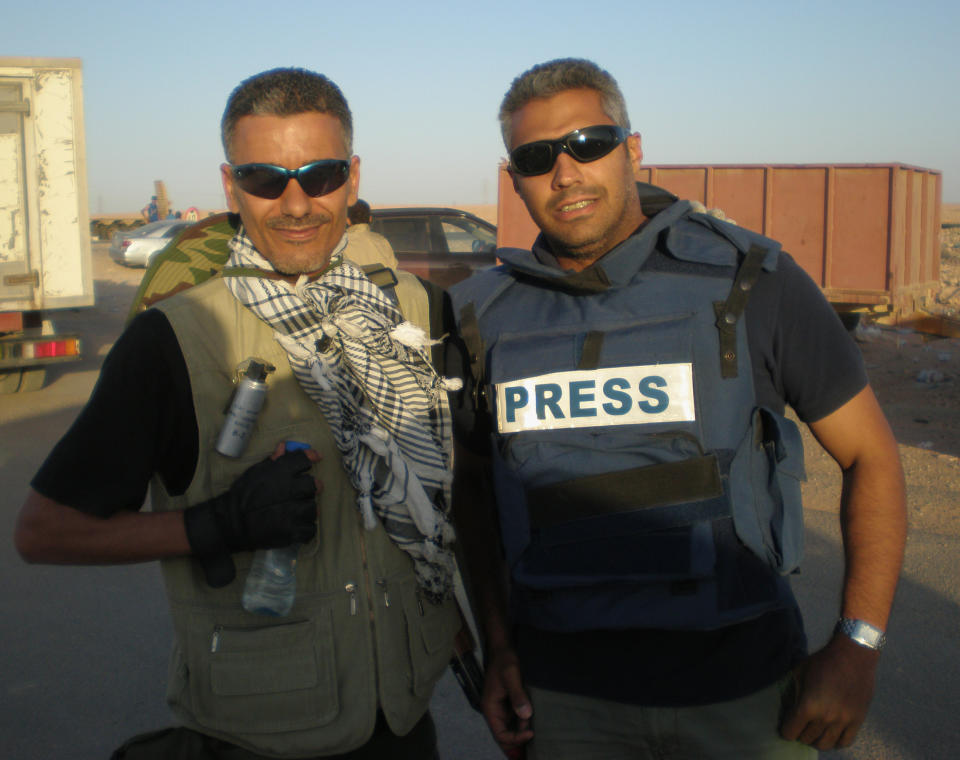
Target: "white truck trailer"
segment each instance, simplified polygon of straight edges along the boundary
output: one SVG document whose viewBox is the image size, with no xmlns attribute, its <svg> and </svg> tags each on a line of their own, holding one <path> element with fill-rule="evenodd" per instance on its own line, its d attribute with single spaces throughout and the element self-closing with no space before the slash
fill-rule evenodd
<svg viewBox="0 0 960 760">
<path fill-rule="evenodd" d="M 0 57 L 0 394 L 41 388 L 48 363 L 73 360 L 80 357 L 80 338 L 74 335 L 57 335 L 51 317 L 56 310 L 93 305 L 94 299 L 85 155 L 81 63 L 79 59 Z"/>
</svg>

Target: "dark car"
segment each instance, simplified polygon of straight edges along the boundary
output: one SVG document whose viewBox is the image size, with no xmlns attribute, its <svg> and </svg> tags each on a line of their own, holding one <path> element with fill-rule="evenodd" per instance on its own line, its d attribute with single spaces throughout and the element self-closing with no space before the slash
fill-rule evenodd
<svg viewBox="0 0 960 760">
<path fill-rule="evenodd" d="M 461 281 L 477 270 L 493 266 L 496 262 L 496 226 L 470 213 L 450 208 L 424 207 L 412 208 L 384 208 L 371 210 L 371 228 L 387 238 L 394 250 L 401 268 L 445 287 Z"/>
</svg>

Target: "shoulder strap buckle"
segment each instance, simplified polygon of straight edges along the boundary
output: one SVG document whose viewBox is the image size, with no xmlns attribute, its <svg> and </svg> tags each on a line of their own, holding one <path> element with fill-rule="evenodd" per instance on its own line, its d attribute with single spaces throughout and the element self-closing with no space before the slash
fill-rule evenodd
<svg viewBox="0 0 960 760">
<path fill-rule="evenodd" d="M 745 309 L 750 293 L 758 278 L 768 250 L 756 244 L 751 244 L 739 268 L 726 301 L 714 303 L 716 323 L 719 333 L 721 373 L 723 378 L 732 378 L 737 376 L 737 347 L 736 330 L 737 324 Z"/>
</svg>

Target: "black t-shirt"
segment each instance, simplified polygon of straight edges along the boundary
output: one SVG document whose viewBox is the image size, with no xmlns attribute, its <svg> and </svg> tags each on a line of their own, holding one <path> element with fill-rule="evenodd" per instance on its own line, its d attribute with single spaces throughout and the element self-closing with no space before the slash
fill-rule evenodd
<svg viewBox="0 0 960 760">
<path fill-rule="evenodd" d="M 739 698 L 771 684 L 806 654 L 806 639 L 799 610 L 794 606 L 716 631 L 602 630 L 572 633 L 551 632 L 524 625 L 516 627 L 515 640 L 525 679 L 539 687 L 628 703 L 661 706 L 689 706 Z M 860 352 L 815 283 L 786 253 L 781 255 L 776 272 L 763 272 L 749 297 L 745 317 L 757 403 L 782 413 L 788 403 L 803 422 L 815 422 L 841 407 L 867 385 L 867 376 Z M 470 427 L 459 431 L 460 442 L 479 452 L 488 446 L 493 423 L 488 413 L 478 411 Z M 681 264 L 667 254 L 655 249 L 644 267 L 674 271 L 693 271 L 702 265 Z M 540 263 L 556 264 L 549 250 L 534 247 Z"/>
<path fill-rule="evenodd" d="M 198 456 L 198 431 L 187 370 L 177 338 L 164 313 L 149 309 L 136 317 L 120 336 L 105 359 L 91 397 L 67 433 L 52 450 L 31 483 L 36 491 L 58 502 L 104 518 L 122 509 L 137 511 L 143 505 L 151 477 L 157 473 L 172 496 L 183 494 L 192 479 Z"/>
</svg>

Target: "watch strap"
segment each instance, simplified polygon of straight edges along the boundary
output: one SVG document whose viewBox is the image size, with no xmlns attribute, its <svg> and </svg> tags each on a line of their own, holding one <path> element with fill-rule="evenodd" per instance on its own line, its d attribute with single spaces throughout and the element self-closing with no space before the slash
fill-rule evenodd
<svg viewBox="0 0 960 760">
<path fill-rule="evenodd" d="M 881 629 L 863 620 L 842 617 L 838 620 L 835 630 L 845 635 L 859 645 L 877 651 L 882 650 L 886 642 L 886 635 Z"/>
</svg>

